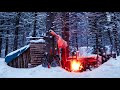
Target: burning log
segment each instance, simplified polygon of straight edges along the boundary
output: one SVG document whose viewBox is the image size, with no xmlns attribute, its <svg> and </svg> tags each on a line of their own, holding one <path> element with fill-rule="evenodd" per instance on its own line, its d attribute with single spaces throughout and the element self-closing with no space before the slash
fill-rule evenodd
<svg viewBox="0 0 120 90">
<path fill-rule="evenodd" d="M 83 68 L 82 63 L 81 65 L 80 61 L 76 60 L 72 60 L 74 61 L 71 61 L 71 71 L 77 72 L 75 71 L 81 71 Z"/>
</svg>

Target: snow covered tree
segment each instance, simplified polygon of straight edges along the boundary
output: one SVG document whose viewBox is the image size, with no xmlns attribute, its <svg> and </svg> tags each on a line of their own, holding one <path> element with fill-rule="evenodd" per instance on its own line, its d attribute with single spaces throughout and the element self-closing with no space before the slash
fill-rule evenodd
<svg viewBox="0 0 120 90">
<path fill-rule="evenodd" d="M 97 53 L 98 54 L 99 52 L 100 54 L 103 48 L 104 48 L 103 43 L 103 39 L 104 25 L 107 19 L 106 17 L 106 13 L 104 12 L 90 12 L 89 20 L 90 26 L 90 30 L 91 34 L 90 32 L 91 36 L 91 39 L 92 43 L 91 43 L 94 48 L 94 53 Z"/>
<path fill-rule="evenodd" d="M 91 45 L 89 43 L 89 36 L 88 38 L 89 34 L 88 19 L 88 13 L 86 12 L 70 12 L 70 14 L 69 18 L 70 22 L 69 21 L 70 25 L 69 23 L 70 33 L 70 46 L 75 47 L 73 48 L 77 48 L 76 51 L 79 47 L 80 50 L 80 47 Z"/>
<path fill-rule="evenodd" d="M 75 47 L 78 51 L 78 37 L 79 39 L 78 34 L 79 34 L 78 27 L 78 20 L 77 13 L 75 12 L 71 12 L 69 16 L 70 24 L 69 23 L 70 33 L 70 45 L 73 47 L 71 48 Z"/>
<path fill-rule="evenodd" d="M 32 33 L 34 29 L 35 14 L 32 12 L 4 12 L 0 12 L 0 38 L 1 36 L 0 40 L 1 44 L 0 43 L 1 49 L 1 53 L 3 58 L 7 53 L 9 53 L 27 44 L 28 44 L 29 40 L 29 39 L 25 38 L 33 35 L 32 34 Z M 45 24 L 46 26 L 45 22 L 46 14 L 45 12 L 37 12 L 36 20 L 37 18 L 36 27 L 36 36 L 39 36 L 45 33 L 46 29 Z M 17 46 L 16 49 L 15 48 L 14 46 Z M 19 15 L 18 13 L 19 13 L 21 14 Z M 18 22 L 19 20 L 19 24 Z M 16 41 L 17 39 L 17 43 Z"/>
<path fill-rule="evenodd" d="M 1 13 L 0 18 L 0 56 L 1 58 L 2 50 L 2 41 L 3 39 L 2 40 L 3 36 L 3 31 L 4 33 L 3 28 L 4 21 L 3 18 L 3 14 L 2 16 L 3 13 L 1 11 L 0 15 Z"/>
<path fill-rule="evenodd" d="M 45 35 L 50 29 L 53 29 L 57 34 L 61 35 L 64 40 L 66 40 L 70 47 L 75 47 L 78 49 L 79 47 L 86 46 L 91 46 L 96 48 L 95 51 L 96 53 L 98 49 L 98 53 L 99 51 L 99 49 L 103 48 L 107 45 L 110 45 L 111 47 L 111 54 L 113 50 L 114 51 L 119 55 L 120 51 L 120 13 L 118 12 L 72 12 L 0 12 L 0 56 L 2 56 L 6 55 L 10 52 L 19 48 L 29 43 L 29 39 L 25 37 L 31 37 L 29 36 L 37 37 Z M 56 47 L 55 42 L 50 42 L 51 44 L 51 46 Z M 47 35 L 48 36 L 49 36 L 48 32 Z M 54 38 L 53 41 L 55 40 Z"/>
<path fill-rule="evenodd" d="M 117 54 L 118 57 L 120 53 L 120 41 L 118 35 L 119 37 L 118 32 L 118 19 L 117 15 L 119 15 L 120 13 L 114 12 L 113 15 L 112 19 L 113 25 L 113 29 L 112 30 L 114 38 L 114 42 L 115 50 Z"/>
<path fill-rule="evenodd" d="M 54 25 L 53 25 L 56 13 L 57 12 L 47 12 L 46 25 L 46 31 L 49 31 L 51 28 L 54 29 Z"/>
<path fill-rule="evenodd" d="M 54 31 L 58 34 L 62 36 L 62 12 L 56 12 L 53 24 L 54 28 Z"/>
<path fill-rule="evenodd" d="M 7 53 L 7 51 L 4 49 L 8 47 L 8 50 L 10 52 L 10 49 L 12 49 L 12 47 L 13 45 L 11 45 L 9 46 L 9 44 L 11 44 L 12 43 L 11 38 L 13 33 L 13 30 L 14 30 L 14 21 L 16 21 L 14 20 L 15 13 L 14 12 L 2 12 L 0 13 L 0 22 L 1 22 L 0 28 L 2 29 L 3 32 L 2 32 L 2 43 L 1 43 L 1 46 L 2 46 L 2 56 L 1 57 L 4 57 L 5 56 L 5 52 Z M 8 46 L 6 46 L 6 43 L 8 41 Z M 8 32 L 9 34 L 7 34 Z M 7 38 L 9 38 L 7 39 Z M 10 32 L 10 33 L 9 32 Z M 10 41 L 9 40 L 10 40 Z M 5 52 L 4 51 L 5 51 Z"/>
<path fill-rule="evenodd" d="M 80 12 L 78 13 L 77 14 L 77 21 L 76 19 L 77 23 L 77 25 L 78 31 L 77 29 L 78 37 L 78 42 L 79 44 L 78 45 L 79 47 L 88 46 L 88 34 L 89 36 L 88 31 L 89 31 L 88 22 L 88 16 L 86 12 Z"/>
<path fill-rule="evenodd" d="M 106 27 L 107 27 L 107 31 L 111 46 L 111 56 L 112 54 L 113 49 L 117 54 L 118 56 L 120 52 L 120 45 L 119 34 L 120 36 L 119 31 L 119 26 L 120 18 L 119 20 L 120 16 L 120 13 L 118 12 L 107 12 L 108 24 Z"/>
<path fill-rule="evenodd" d="M 111 13 L 110 12 L 106 12 L 107 21 L 106 24 L 104 34 L 104 41 L 105 45 L 109 45 L 110 47 L 110 53 L 112 56 L 113 49 L 113 45 L 114 47 L 113 43 L 113 39 L 112 26 L 113 23 L 111 21 Z"/>
</svg>

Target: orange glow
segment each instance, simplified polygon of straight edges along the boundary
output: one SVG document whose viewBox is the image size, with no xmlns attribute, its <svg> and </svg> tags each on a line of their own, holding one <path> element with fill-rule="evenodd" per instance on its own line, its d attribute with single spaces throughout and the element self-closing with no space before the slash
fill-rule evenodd
<svg viewBox="0 0 120 90">
<path fill-rule="evenodd" d="M 79 61 L 73 60 L 71 63 L 71 70 L 74 71 L 78 71 L 82 69 L 83 67 Z"/>
</svg>

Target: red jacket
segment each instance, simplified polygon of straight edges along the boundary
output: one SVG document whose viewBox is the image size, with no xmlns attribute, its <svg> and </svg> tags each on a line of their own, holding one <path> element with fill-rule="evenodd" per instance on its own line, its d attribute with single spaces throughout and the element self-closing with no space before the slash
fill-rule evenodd
<svg viewBox="0 0 120 90">
<path fill-rule="evenodd" d="M 64 39 L 63 40 L 61 36 L 56 34 L 55 32 L 51 30 L 50 33 L 54 36 L 56 37 L 59 50 L 61 48 L 66 48 L 68 46 L 66 41 Z"/>
</svg>

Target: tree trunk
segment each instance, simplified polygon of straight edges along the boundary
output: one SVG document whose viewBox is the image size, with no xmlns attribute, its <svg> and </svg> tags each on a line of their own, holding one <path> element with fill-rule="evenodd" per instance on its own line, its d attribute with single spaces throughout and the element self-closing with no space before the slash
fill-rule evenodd
<svg viewBox="0 0 120 90">
<path fill-rule="evenodd" d="M 119 56 L 119 52 L 120 52 L 119 48 L 119 44 L 118 31 L 116 29 L 116 25 L 113 29 L 113 34 L 114 38 L 115 48 L 117 55 L 118 56 Z"/>
<path fill-rule="evenodd" d="M 6 41 L 5 52 L 5 57 L 8 53 L 8 43 L 9 41 L 8 36 L 6 37 Z M 7 35 L 10 35 L 9 34 L 9 30 L 7 30 Z"/>
<path fill-rule="evenodd" d="M 49 31 L 50 29 L 54 29 L 53 24 L 55 17 L 56 13 L 54 12 L 47 12 L 46 25 L 46 31 Z"/>
<path fill-rule="evenodd" d="M 16 23 L 15 36 L 14 40 L 14 44 L 13 51 L 16 50 L 17 50 L 18 46 L 18 36 L 19 28 L 19 24 L 21 13 L 19 12 L 17 12 Z"/>
<path fill-rule="evenodd" d="M 50 30 L 51 28 L 54 32 L 54 28 L 53 23 L 55 18 L 55 14 L 57 13 L 51 12 L 47 12 L 46 25 L 46 29 L 48 38 L 50 39 L 49 29 Z M 48 40 L 48 45 L 49 43 L 48 47 L 49 45 L 48 49 L 48 53 L 50 50 L 49 50 L 51 46 L 53 53 L 54 51 L 52 47 L 54 47 L 53 42 L 54 44 L 54 36 L 51 40 L 53 41 Z"/>
<path fill-rule="evenodd" d="M 67 58 L 69 55 L 69 12 L 64 12 L 62 13 L 63 21 L 62 34 L 62 38 L 66 41 L 67 41 L 68 46 L 66 50 L 67 54 Z"/>
<path fill-rule="evenodd" d="M 46 32 L 47 40 L 47 49 L 46 47 L 48 54 L 48 63 L 50 63 L 50 65 L 53 60 L 53 56 L 55 51 L 54 52 L 55 46 L 55 41 L 53 36 L 51 39 L 49 32 L 49 31 L 51 28 L 54 32 L 54 28 L 53 24 L 55 17 L 56 13 L 54 12 L 47 12 L 46 25 L 46 30 L 47 34 Z M 50 57 L 51 57 L 51 58 L 50 59 Z"/>
<path fill-rule="evenodd" d="M 76 39 L 76 47 L 78 51 L 78 35 L 79 34 L 75 33 Z"/>
<path fill-rule="evenodd" d="M 37 12 L 34 13 L 34 19 L 35 17 L 34 22 L 34 27 L 32 35 L 32 37 L 36 37 L 36 30 L 37 18 Z"/>
<path fill-rule="evenodd" d="M 1 54 L 2 52 L 1 53 L 2 47 L 2 32 L 4 31 L 0 30 L 0 56 L 1 58 Z"/>
<path fill-rule="evenodd" d="M 75 40 L 73 41 L 76 41 L 72 43 L 74 43 L 74 48 L 75 46 L 78 51 L 78 32 L 79 34 L 78 28 L 77 15 L 77 13 L 72 13 L 73 18 L 74 22 L 72 22 L 76 24 L 74 25 L 73 29 L 75 32 L 73 33 L 73 37 Z M 69 20 L 68 21 L 69 23 Z"/>
<path fill-rule="evenodd" d="M 111 49 L 110 52 L 112 56 L 113 46 L 112 38 L 110 30 L 106 31 L 108 32 L 108 34 L 111 46 Z"/>
<path fill-rule="evenodd" d="M 23 47 L 25 44 L 25 39 L 26 41 L 25 37 L 26 38 L 25 36 L 25 32 L 21 33 L 23 34 L 22 45 Z"/>
<path fill-rule="evenodd" d="M 87 32 L 86 37 L 87 47 L 87 51 L 88 49 L 89 44 L 88 46 L 89 42 L 88 44 L 89 37 L 88 39 L 88 34 Z"/>
</svg>

